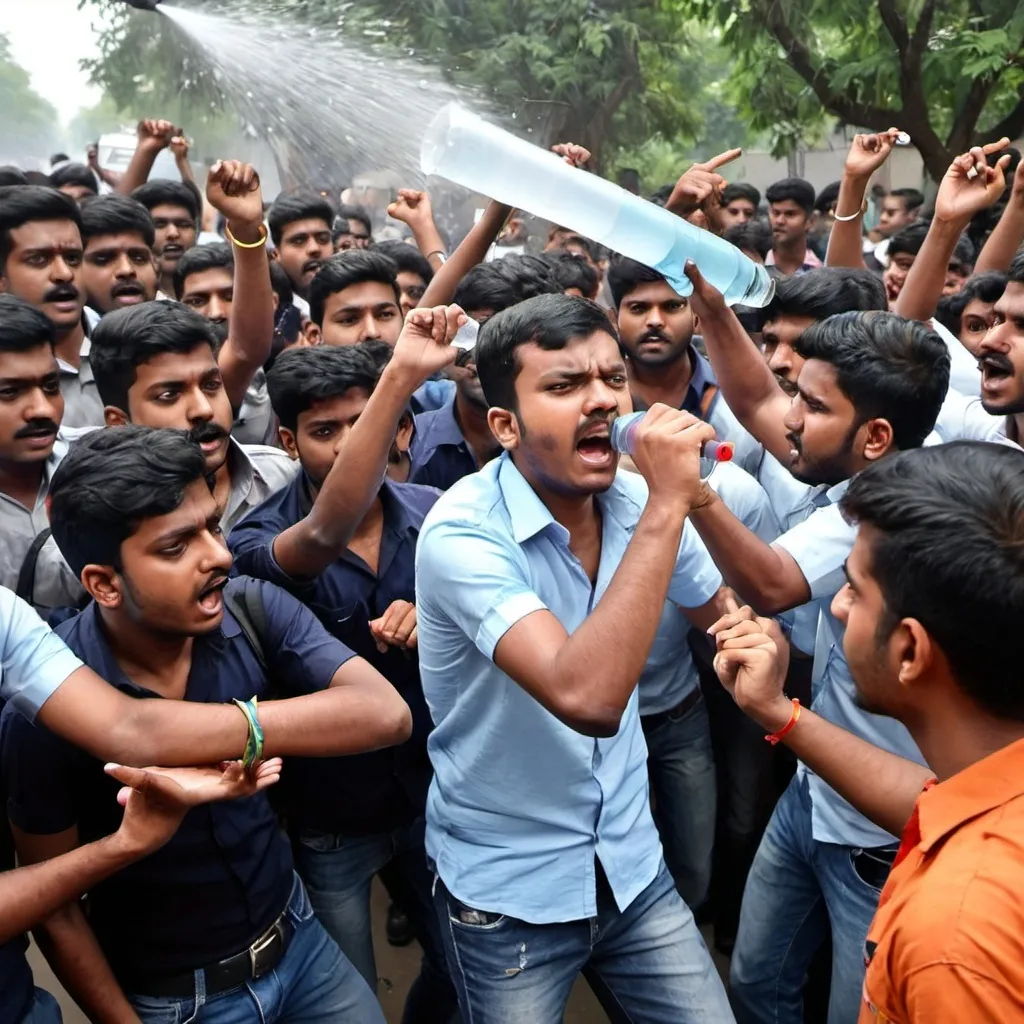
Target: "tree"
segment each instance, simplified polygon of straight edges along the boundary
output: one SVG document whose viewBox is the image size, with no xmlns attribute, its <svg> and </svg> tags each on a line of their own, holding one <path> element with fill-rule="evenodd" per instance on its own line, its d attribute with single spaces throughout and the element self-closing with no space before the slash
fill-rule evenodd
<svg viewBox="0 0 1024 1024">
<path fill-rule="evenodd" d="M 13 58 L 8 37 L 0 33 L 0 107 L 3 129 L 0 133 L 0 159 L 20 164 L 37 160 L 46 162 L 50 154 L 64 144 L 59 118 L 54 107 L 36 93 L 31 87 L 29 75 Z"/>
<path fill-rule="evenodd" d="M 723 41 L 736 58 L 732 79 L 733 91 L 753 129 L 770 133 L 777 153 L 790 151 L 801 134 L 818 130 L 827 114 L 853 126 L 882 131 L 894 125 L 909 133 L 932 179 L 941 179 L 953 156 L 978 143 L 1007 135 L 1012 139 L 1024 132 L 1024 4 L 1017 0 L 676 0 L 677 6 L 685 15 L 722 27 Z"/>
</svg>

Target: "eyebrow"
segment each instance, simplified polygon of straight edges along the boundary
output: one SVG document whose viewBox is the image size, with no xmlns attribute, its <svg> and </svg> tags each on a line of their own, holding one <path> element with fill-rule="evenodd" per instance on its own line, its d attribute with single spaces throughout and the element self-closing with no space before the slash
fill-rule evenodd
<svg viewBox="0 0 1024 1024">
<path fill-rule="evenodd" d="M 852 577 L 849 568 L 849 559 L 843 561 L 842 570 L 845 578 L 848 585 L 855 591 L 858 589 Z"/>
<path fill-rule="evenodd" d="M 0 386 L 23 385 L 59 379 L 59 370 L 54 369 L 38 376 L 14 377 L 0 377 Z"/>
<path fill-rule="evenodd" d="M 397 308 L 397 303 L 390 299 L 389 301 L 364 304 L 350 304 L 339 308 L 335 315 L 347 312 L 357 312 L 371 308 L 375 310 L 380 310 L 386 308 Z"/>
</svg>

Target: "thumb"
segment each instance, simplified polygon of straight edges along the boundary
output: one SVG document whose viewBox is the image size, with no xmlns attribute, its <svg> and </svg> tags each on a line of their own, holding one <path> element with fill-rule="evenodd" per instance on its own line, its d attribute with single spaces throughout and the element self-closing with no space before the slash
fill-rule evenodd
<svg viewBox="0 0 1024 1024">
<path fill-rule="evenodd" d="M 134 789 L 139 789 L 144 786 L 149 776 L 148 772 L 144 770 L 114 763 L 109 763 L 104 766 L 104 772 L 114 778 L 125 786 Z"/>
</svg>

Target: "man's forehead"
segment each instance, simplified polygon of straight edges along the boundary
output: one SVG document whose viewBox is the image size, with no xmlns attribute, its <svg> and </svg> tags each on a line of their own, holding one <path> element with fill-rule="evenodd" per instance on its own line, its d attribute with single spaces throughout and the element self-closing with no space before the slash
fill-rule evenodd
<svg viewBox="0 0 1024 1024">
<path fill-rule="evenodd" d="M 766 321 L 762 329 L 763 333 L 767 333 L 794 338 L 800 335 L 817 321 L 813 317 L 794 314 L 781 313 Z"/>
<path fill-rule="evenodd" d="M 525 368 L 530 365 L 539 374 L 561 369 L 577 371 L 625 365 L 617 343 L 610 333 L 598 330 L 588 336 L 573 338 L 562 349 L 545 349 L 533 342 L 529 342 L 520 349 L 520 363 Z"/>
<path fill-rule="evenodd" d="M 801 368 L 798 379 L 798 385 L 800 390 L 813 397 L 823 400 L 839 397 L 845 397 L 839 388 L 835 367 L 831 364 L 823 360 L 815 358 L 806 359 Z"/>
<path fill-rule="evenodd" d="M 97 235 L 90 238 L 85 245 L 85 253 L 110 250 L 123 250 L 135 248 L 149 248 L 147 241 L 138 232 L 120 232 L 120 233 Z"/>
<path fill-rule="evenodd" d="M 8 379 L 44 376 L 58 370 L 56 359 L 52 348 L 49 343 L 45 343 L 27 350 L 18 352 L 0 351 L 0 379 Z"/>
<path fill-rule="evenodd" d="M 330 231 L 330 226 L 324 219 L 317 217 L 313 217 L 292 222 L 285 226 L 283 233 L 284 238 L 290 238 L 296 235 L 301 234 L 319 233 L 326 231 Z"/>
<path fill-rule="evenodd" d="M 305 420 L 328 420 L 345 419 L 361 411 L 368 401 L 370 395 L 363 387 L 349 387 L 342 394 L 315 400 L 309 409 L 299 416 Z"/>
<path fill-rule="evenodd" d="M 233 286 L 233 270 L 226 267 L 211 267 L 202 270 L 192 271 L 187 274 L 183 283 L 183 293 L 201 290 L 212 290 Z"/>
<path fill-rule="evenodd" d="M 354 308 L 390 304 L 395 305 L 395 294 L 394 289 L 389 283 L 377 281 L 363 281 L 348 286 L 329 296 L 327 300 L 334 308 Z"/>
<path fill-rule="evenodd" d="M 191 222 L 193 219 L 192 212 L 186 207 L 178 204 L 168 203 L 156 204 L 150 211 L 151 218 L 172 219 L 177 219 L 182 218 L 187 219 Z"/>
<path fill-rule="evenodd" d="M 1002 295 L 994 305 L 995 311 L 1001 314 L 1011 313 L 1019 316 L 1024 310 L 1024 283 L 1009 281 Z"/>
<path fill-rule="evenodd" d="M 64 219 L 60 220 L 39 220 L 27 222 L 11 231 L 11 238 L 15 248 L 33 248 L 56 245 L 81 247 L 81 235 L 77 225 L 73 220 Z"/>
<path fill-rule="evenodd" d="M 149 381 L 160 380 L 184 379 L 196 375 L 201 375 L 212 369 L 217 369 L 217 363 L 211 347 L 205 341 L 188 352 L 161 352 L 136 367 L 136 382 L 142 382 L 144 378 Z"/>
<path fill-rule="evenodd" d="M 632 303 L 640 303 L 678 301 L 684 299 L 665 281 L 649 281 L 640 283 L 627 294 L 622 300 L 623 306 Z"/>
<path fill-rule="evenodd" d="M 205 479 L 199 477 L 187 487 L 181 504 L 171 512 L 142 521 L 136 533 L 143 539 L 153 539 L 174 533 L 195 529 L 202 529 L 218 512 L 216 501 Z"/>
</svg>

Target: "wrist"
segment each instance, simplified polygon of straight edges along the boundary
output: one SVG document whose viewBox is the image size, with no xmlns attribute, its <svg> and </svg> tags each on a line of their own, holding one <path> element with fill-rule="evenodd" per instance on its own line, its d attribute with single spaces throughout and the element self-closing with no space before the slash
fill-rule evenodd
<svg viewBox="0 0 1024 1024">
<path fill-rule="evenodd" d="M 391 391 L 402 394 L 408 399 L 424 382 L 428 376 L 419 366 L 403 364 L 400 355 L 397 359 L 393 357 L 385 367 L 381 375 L 380 382 Z"/>
<path fill-rule="evenodd" d="M 104 846 L 104 852 L 118 868 L 126 866 L 147 855 L 152 850 L 126 833 L 123 825 L 116 831 L 98 842 Z"/>
<path fill-rule="evenodd" d="M 234 239 L 246 244 L 254 244 L 260 242 L 263 236 L 263 224 L 261 220 L 255 221 L 228 219 L 226 225 Z"/>
<path fill-rule="evenodd" d="M 671 532 L 682 528 L 682 524 L 690 513 L 691 505 L 690 501 L 682 497 L 677 493 L 663 496 L 652 490 L 649 494 L 641 519 L 647 522 L 648 526 L 652 529 Z"/>
<path fill-rule="evenodd" d="M 139 142 L 137 148 L 142 151 L 153 154 L 157 154 L 165 148 L 167 143 L 159 139 L 147 138 Z"/>
<path fill-rule="evenodd" d="M 776 696 L 768 700 L 743 708 L 744 712 L 769 734 L 773 735 L 783 730 L 792 719 L 794 712 L 793 702 L 780 690 Z"/>
</svg>

